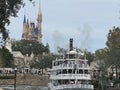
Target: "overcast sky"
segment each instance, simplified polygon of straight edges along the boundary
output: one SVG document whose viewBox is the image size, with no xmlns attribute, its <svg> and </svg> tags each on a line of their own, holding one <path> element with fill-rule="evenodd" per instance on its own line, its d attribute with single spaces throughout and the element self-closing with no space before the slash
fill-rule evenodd
<svg viewBox="0 0 120 90">
<path fill-rule="evenodd" d="M 42 28 L 43 37 L 42 41 L 44 45 L 49 42 L 50 48 L 54 53 L 56 47 L 59 46 L 65 48 L 67 47 L 69 42 L 69 38 L 73 38 L 74 40 L 74 46 L 77 47 L 84 49 L 86 48 L 87 49 L 90 51 L 94 52 L 95 50 L 100 49 L 105 47 L 105 43 L 107 39 L 107 35 L 109 30 L 113 28 L 113 26 L 120 26 L 120 21 L 119 19 L 120 15 L 119 10 L 120 12 L 120 1 L 118 0 L 41 0 L 41 5 L 43 17 Z M 26 1 L 26 7 L 23 8 L 19 11 L 18 16 L 17 18 L 11 18 L 11 23 L 9 27 L 8 28 L 10 31 L 10 37 L 20 41 L 23 29 L 23 22 L 24 14 L 26 14 L 26 15 L 31 21 L 36 22 L 37 16 L 38 14 L 39 0 L 36 0 L 35 7 L 33 7 L 31 3 L 27 2 L 27 0 Z"/>
</svg>

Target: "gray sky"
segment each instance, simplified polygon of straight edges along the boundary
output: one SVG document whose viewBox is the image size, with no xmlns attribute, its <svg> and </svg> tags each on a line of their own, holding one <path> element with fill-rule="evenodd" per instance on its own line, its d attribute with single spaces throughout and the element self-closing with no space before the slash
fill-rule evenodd
<svg viewBox="0 0 120 90">
<path fill-rule="evenodd" d="M 52 51 L 55 51 L 55 47 L 59 46 L 62 47 L 67 47 L 69 42 L 69 38 L 73 38 L 74 40 L 74 46 L 77 47 L 84 49 L 86 48 L 87 49 L 90 51 L 94 52 L 95 50 L 100 49 L 105 47 L 105 43 L 107 39 L 107 34 L 109 30 L 113 28 L 113 26 L 119 26 L 120 24 L 120 19 L 119 21 L 120 13 L 119 15 L 120 7 L 120 1 L 118 0 L 41 0 L 41 5 L 43 17 L 42 27 L 43 39 L 42 41 L 44 44 L 49 43 Z M 18 14 L 18 17 L 16 18 L 11 18 L 11 23 L 8 29 L 10 29 L 10 37 L 19 40 L 21 39 L 21 37 L 23 29 L 23 22 L 24 14 L 32 21 L 36 22 L 37 14 L 38 14 L 39 0 L 36 0 L 35 7 L 34 7 L 26 0 L 27 4 L 25 8 L 22 8 Z"/>
</svg>

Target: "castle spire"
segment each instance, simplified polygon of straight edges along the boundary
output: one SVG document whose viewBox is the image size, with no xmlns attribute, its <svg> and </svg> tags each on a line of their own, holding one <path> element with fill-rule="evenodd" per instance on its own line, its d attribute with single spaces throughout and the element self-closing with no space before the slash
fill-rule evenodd
<svg viewBox="0 0 120 90">
<path fill-rule="evenodd" d="M 40 2 L 39 4 L 38 16 L 37 20 L 38 32 L 38 42 L 41 43 L 42 39 L 42 13 L 40 5 Z"/>
<path fill-rule="evenodd" d="M 26 16 L 24 14 L 24 18 L 23 23 L 26 23 Z"/>
<path fill-rule="evenodd" d="M 41 1 L 39 0 L 39 5 L 38 16 L 42 16 L 41 5 Z"/>
</svg>

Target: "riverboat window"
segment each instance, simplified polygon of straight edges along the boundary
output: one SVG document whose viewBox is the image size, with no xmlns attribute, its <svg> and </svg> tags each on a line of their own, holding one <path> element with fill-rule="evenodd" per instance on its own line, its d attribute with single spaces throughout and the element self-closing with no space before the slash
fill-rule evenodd
<svg viewBox="0 0 120 90">
<path fill-rule="evenodd" d="M 77 74 L 79 74 L 79 70 L 77 70 Z"/>
<path fill-rule="evenodd" d="M 61 70 L 57 70 L 57 74 L 55 75 L 61 74 Z"/>
<path fill-rule="evenodd" d="M 79 70 L 79 74 L 83 74 L 83 70 Z"/>
<path fill-rule="evenodd" d="M 62 74 L 67 74 L 67 70 L 62 70 Z"/>
<path fill-rule="evenodd" d="M 75 74 L 76 70 L 75 68 L 73 71 L 73 74 Z"/>
<path fill-rule="evenodd" d="M 72 73 L 72 69 L 69 69 L 68 72 L 70 75 Z"/>
<path fill-rule="evenodd" d="M 70 59 L 75 58 L 75 54 L 70 54 L 69 57 Z"/>
<path fill-rule="evenodd" d="M 68 61 L 66 59 L 63 63 L 63 66 L 66 67 L 68 63 Z"/>
<path fill-rule="evenodd" d="M 84 73 L 87 74 L 88 74 L 88 70 L 84 70 Z"/>
<path fill-rule="evenodd" d="M 57 63 L 54 61 L 54 65 L 55 67 Z"/>
<path fill-rule="evenodd" d="M 75 83 L 75 80 L 70 80 L 70 83 L 73 84 Z"/>
<path fill-rule="evenodd" d="M 54 66 L 58 66 L 60 63 L 58 61 L 54 61 Z"/>
<path fill-rule="evenodd" d="M 69 67 L 72 67 L 72 61 L 69 61 L 68 63 Z"/>
<path fill-rule="evenodd" d="M 62 65 L 63 61 L 60 61 L 59 64 Z"/>
<path fill-rule="evenodd" d="M 68 58 L 73 59 L 77 57 L 77 55 L 73 54 L 68 54 L 64 57 Z"/>
</svg>

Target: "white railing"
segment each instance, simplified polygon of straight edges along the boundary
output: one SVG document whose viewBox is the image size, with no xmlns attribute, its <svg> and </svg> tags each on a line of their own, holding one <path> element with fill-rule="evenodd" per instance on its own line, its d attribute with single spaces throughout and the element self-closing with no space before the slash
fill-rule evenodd
<svg viewBox="0 0 120 90">
<path fill-rule="evenodd" d="M 94 89 L 93 85 L 87 84 L 68 84 L 64 85 L 59 85 L 50 87 L 54 90 L 58 90 L 69 89 L 85 89 L 94 90 Z"/>
<path fill-rule="evenodd" d="M 91 80 L 91 75 L 89 74 L 61 74 L 57 75 L 52 75 L 51 74 L 50 79 L 80 79 Z"/>
<path fill-rule="evenodd" d="M 62 69 L 71 69 L 75 68 L 75 64 L 62 64 L 64 65 L 60 64 L 62 65 L 54 66 L 52 68 L 53 70 Z M 82 68 L 86 69 L 90 69 L 91 68 L 87 65 L 76 65 L 76 68 L 79 69 L 84 69 Z"/>
</svg>

